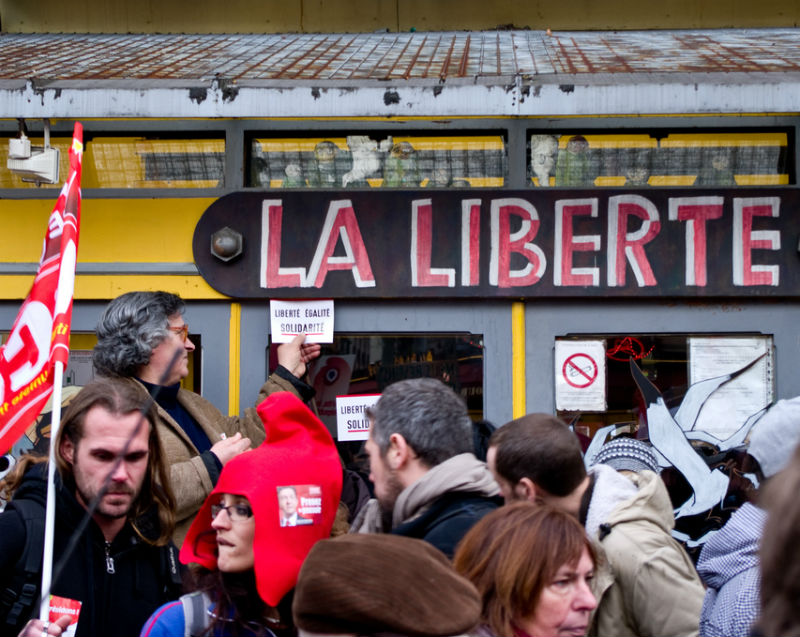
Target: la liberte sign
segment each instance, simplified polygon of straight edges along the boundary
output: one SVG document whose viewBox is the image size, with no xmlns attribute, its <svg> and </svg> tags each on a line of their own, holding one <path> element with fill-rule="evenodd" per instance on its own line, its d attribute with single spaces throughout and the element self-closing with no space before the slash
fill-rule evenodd
<svg viewBox="0 0 800 637">
<path fill-rule="evenodd" d="M 507 297 L 691 296 L 695 297 L 798 296 L 798 218 L 799 190 L 791 189 L 738 188 L 721 190 L 625 190 L 581 191 L 570 190 L 498 191 L 494 190 L 410 191 L 298 191 L 238 192 L 220 198 L 207 209 L 196 226 L 193 244 L 195 261 L 203 277 L 214 289 L 234 297 L 316 298 Z M 243 253 L 227 263 L 210 254 L 211 236 L 225 226 L 243 235 Z"/>
</svg>

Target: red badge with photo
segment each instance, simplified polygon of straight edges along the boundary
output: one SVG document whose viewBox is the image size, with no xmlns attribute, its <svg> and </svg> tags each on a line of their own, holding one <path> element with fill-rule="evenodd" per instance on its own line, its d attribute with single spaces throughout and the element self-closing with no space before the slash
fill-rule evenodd
<svg viewBox="0 0 800 637">
<path fill-rule="evenodd" d="M 276 488 L 279 508 L 279 523 L 281 527 L 288 527 L 303 526 L 322 523 L 322 491 L 319 485 L 283 485 Z"/>
</svg>

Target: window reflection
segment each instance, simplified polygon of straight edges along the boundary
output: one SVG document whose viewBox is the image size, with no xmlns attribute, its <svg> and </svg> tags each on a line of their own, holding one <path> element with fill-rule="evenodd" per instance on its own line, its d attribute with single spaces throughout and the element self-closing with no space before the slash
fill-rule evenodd
<svg viewBox="0 0 800 637">
<path fill-rule="evenodd" d="M 476 334 L 425 334 L 336 335 L 332 344 L 323 344 L 321 356 L 311 366 L 308 373 L 309 382 L 316 390 L 316 400 L 321 416 L 335 416 L 335 395 L 347 395 L 379 393 L 391 383 L 410 378 L 431 377 L 440 379 L 451 387 L 465 399 L 472 419 L 483 418 L 483 336 Z M 274 369 L 277 364 L 276 344 L 270 347 L 270 369 Z"/>
<path fill-rule="evenodd" d="M 223 186 L 225 143 L 223 139 L 149 139 L 144 137 L 120 136 L 116 137 L 96 137 L 86 141 L 83 159 L 82 188 L 204 188 Z M 68 151 L 72 141 L 71 137 L 51 137 L 50 146 L 60 149 L 59 170 L 60 183 L 51 186 L 58 189 L 68 176 Z M 8 170 L 0 170 L 0 188 L 28 188 L 37 186 L 25 182 Z M 0 142 L 0 165 L 6 166 L 8 151 L 7 138 Z M 43 145 L 43 140 L 31 137 L 32 145 Z"/>
<path fill-rule="evenodd" d="M 787 133 L 766 131 L 734 133 L 725 132 L 637 134 L 586 134 L 576 133 L 550 134 L 534 133 L 529 138 L 529 177 L 532 184 L 538 187 L 552 186 L 565 188 L 671 186 L 724 187 L 789 184 Z"/>
<path fill-rule="evenodd" d="M 447 137 L 350 135 L 346 137 L 308 138 L 258 138 L 251 142 L 250 185 L 268 188 L 417 188 L 498 187 L 504 185 L 506 172 L 506 155 L 505 142 L 501 136 L 453 136 Z"/>
</svg>

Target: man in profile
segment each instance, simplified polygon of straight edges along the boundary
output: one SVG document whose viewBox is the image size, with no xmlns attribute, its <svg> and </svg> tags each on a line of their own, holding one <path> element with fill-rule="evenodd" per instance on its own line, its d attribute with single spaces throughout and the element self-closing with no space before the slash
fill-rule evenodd
<svg viewBox="0 0 800 637">
<path fill-rule="evenodd" d="M 543 502 L 570 512 L 580 520 L 608 567 L 597 572 L 593 586 L 598 605 L 588 635 L 648 636 L 653 635 L 697 635 L 704 590 L 693 564 L 686 552 L 671 536 L 674 520 L 671 502 L 665 486 L 659 475 L 649 470 L 619 472 L 611 466 L 598 463 L 587 473 L 578 439 L 565 423 L 552 415 L 537 413 L 518 418 L 497 429 L 490 438 L 487 460 L 506 501 L 525 500 Z"/>
<path fill-rule="evenodd" d="M 155 411 L 151 404 L 142 416 L 142 397 L 137 388 L 121 380 L 103 379 L 90 382 L 73 398 L 65 413 L 55 441 L 57 470 L 53 581 L 51 594 L 80 602 L 76 637 L 101 635 L 136 636 L 149 615 L 159 606 L 180 594 L 181 582 L 176 549 L 170 540 L 174 524 L 174 499 L 168 483 L 168 474 L 155 428 Z M 20 628 L 39 608 L 47 476 L 45 457 L 22 456 L 15 472 L 2 483 L 2 490 L 13 497 L 0 517 L 0 579 L 4 588 L 0 606 L 0 635 L 16 635 Z M 90 512 L 88 523 L 69 556 L 66 549 Z M 39 620 L 31 620 L 25 630 L 43 635 L 47 630 Z"/>
<path fill-rule="evenodd" d="M 353 528 L 359 532 L 386 532 L 425 540 L 452 558 L 456 544 L 478 520 L 501 503 L 497 486 L 485 464 L 474 456 L 472 424 L 465 403 L 450 387 L 432 377 L 399 381 L 387 387 L 376 404 L 366 412 L 370 422 L 370 434 L 365 446 L 370 462 L 370 478 L 374 484 L 375 498 L 368 503 L 353 523 Z"/>
<path fill-rule="evenodd" d="M 291 527 L 312 524 L 313 520 L 299 515 L 298 510 L 298 496 L 295 486 L 282 486 L 278 488 L 278 497 L 280 513 L 280 527 Z"/>
</svg>

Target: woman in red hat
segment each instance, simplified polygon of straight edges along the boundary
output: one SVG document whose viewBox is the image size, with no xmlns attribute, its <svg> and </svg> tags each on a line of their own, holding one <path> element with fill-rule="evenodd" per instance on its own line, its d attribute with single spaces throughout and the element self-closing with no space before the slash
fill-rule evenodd
<svg viewBox="0 0 800 637">
<path fill-rule="evenodd" d="M 225 465 L 216 486 L 204 503 L 188 532 L 180 553 L 181 562 L 193 565 L 197 591 L 159 608 L 142 628 L 141 637 L 165 637 L 169 635 L 252 636 L 282 637 L 296 634 L 292 625 L 289 593 L 295 585 L 301 564 L 313 545 L 319 540 L 330 536 L 341 494 L 342 468 L 335 445 L 326 428 L 298 398 L 286 391 L 271 395 L 259 405 L 258 412 L 265 424 L 267 439 L 259 448 L 241 454 Z M 297 514 L 309 522 L 292 526 L 283 524 L 279 494 L 291 486 L 297 496 Z"/>
</svg>

